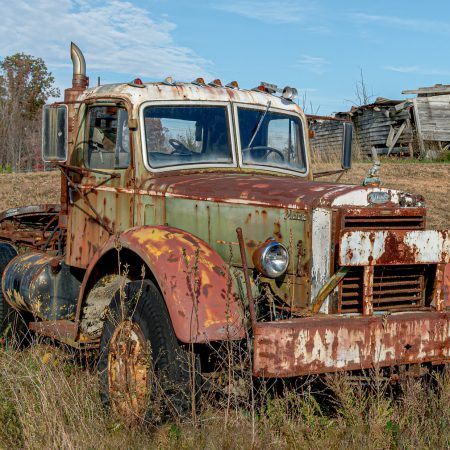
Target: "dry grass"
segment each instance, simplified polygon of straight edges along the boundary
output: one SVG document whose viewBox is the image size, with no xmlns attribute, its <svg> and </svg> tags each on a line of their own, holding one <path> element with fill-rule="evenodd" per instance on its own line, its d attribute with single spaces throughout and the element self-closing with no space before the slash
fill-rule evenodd
<svg viewBox="0 0 450 450">
<path fill-rule="evenodd" d="M 423 164 L 406 160 L 405 162 L 382 162 L 380 176 L 385 187 L 400 189 L 412 193 L 421 194 L 425 197 L 428 210 L 428 218 L 427 227 L 441 229 L 450 227 L 450 164 L 436 163 L 425 163 Z M 352 184 L 361 184 L 366 175 L 371 163 L 355 163 L 352 169 L 341 178 L 340 182 Z M 322 163 L 315 166 L 315 171 L 328 170 L 339 168 L 339 163 L 332 164 Z M 336 176 L 320 179 L 321 180 L 332 181 L 337 178 Z"/>
<path fill-rule="evenodd" d="M 33 204 L 55 203 L 59 202 L 60 184 L 60 172 L 40 172 L 38 173 L 24 173 L 0 174 L 0 210 L 15 207 Z"/>
<path fill-rule="evenodd" d="M 241 396 L 234 387 L 226 390 L 222 397 L 204 396 L 195 423 L 175 421 L 149 429 L 128 430 L 104 412 L 101 405 L 95 369 L 86 366 L 84 357 L 78 353 L 49 346 L 42 342 L 35 342 L 29 349 L 20 351 L 12 346 L 0 348 L 0 448 L 129 449 L 163 448 L 174 449 L 235 449 L 246 448 L 283 449 L 302 448 L 359 449 L 425 449 L 450 448 L 450 376 L 440 374 L 431 379 L 404 383 L 398 393 L 372 373 L 369 387 L 355 384 L 345 375 L 329 377 L 324 385 L 305 380 L 302 386 L 266 394 L 263 386 L 256 389 L 254 403 L 250 397 L 250 378 L 246 375 L 240 378 L 239 390 L 248 393 Z M 390 164 L 383 165 L 381 174 L 385 185 L 425 194 L 429 207 L 429 226 L 449 227 L 449 164 Z M 58 201 L 59 173 L 0 175 L 0 209 L 21 205 L 54 202 Z M 360 183 L 370 164 L 358 163 L 352 172 L 345 175 L 344 181 Z M 224 359 L 226 373 L 231 370 Z"/>
<path fill-rule="evenodd" d="M 307 383 L 297 390 L 287 389 L 283 395 L 259 395 L 259 400 L 254 410 L 244 400 L 227 409 L 227 398 L 218 403 L 204 402 L 195 424 L 191 422 L 179 423 L 175 421 L 149 429 L 127 429 L 103 412 L 98 394 L 97 378 L 91 370 L 82 368 L 80 357 L 67 351 L 56 350 L 41 343 L 21 352 L 13 348 L 2 349 L 0 353 L 0 448 L 131 449 L 163 448 L 172 449 L 239 449 L 243 448 L 272 449 L 314 449 L 318 448 L 343 449 L 439 449 L 448 448 L 450 444 L 450 377 L 437 374 L 432 381 L 411 381 L 404 384 L 401 392 L 394 396 L 389 385 L 373 376 L 370 385 L 365 387 L 351 382 L 346 375 L 330 376 L 326 382 L 326 390 L 318 393 Z"/>
</svg>

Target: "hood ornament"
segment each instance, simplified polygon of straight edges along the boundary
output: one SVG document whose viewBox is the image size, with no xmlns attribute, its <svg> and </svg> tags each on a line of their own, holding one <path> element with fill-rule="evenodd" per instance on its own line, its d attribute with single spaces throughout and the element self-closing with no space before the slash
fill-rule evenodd
<svg viewBox="0 0 450 450">
<path fill-rule="evenodd" d="M 372 160 L 373 164 L 371 168 L 369 168 L 367 175 L 363 181 L 362 186 L 381 186 L 382 182 L 378 175 L 381 168 L 381 163 L 378 157 L 378 153 L 375 147 L 372 147 L 371 150 L 372 156 Z"/>
</svg>

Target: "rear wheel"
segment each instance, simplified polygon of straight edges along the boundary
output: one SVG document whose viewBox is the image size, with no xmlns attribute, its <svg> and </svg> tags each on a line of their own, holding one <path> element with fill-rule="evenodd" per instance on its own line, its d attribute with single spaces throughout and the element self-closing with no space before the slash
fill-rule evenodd
<svg viewBox="0 0 450 450">
<path fill-rule="evenodd" d="M 20 346 L 24 345 L 28 342 L 29 330 L 28 332 L 27 322 L 23 315 L 9 305 L 5 300 L 2 288 L 0 286 L 0 338 L 2 342 L 12 342 Z M 4 270 L 8 264 L 17 254 L 16 249 L 11 245 L 7 243 L 0 243 L 0 280 L 2 280 Z"/>
<path fill-rule="evenodd" d="M 195 388 L 194 382 L 196 378 L 197 360 L 177 341 L 165 303 L 157 287 L 149 280 L 131 282 L 126 285 L 123 293 L 117 292 L 110 304 L 103 330 L 100 347 L 101 351 L 98 366 L 102 401 L 122 422 L 129 426 L 146 423 L 159 423 L 171 417 L 186 417 L 191 413 L 193 403 L 191 394 Z"/>
</svg>

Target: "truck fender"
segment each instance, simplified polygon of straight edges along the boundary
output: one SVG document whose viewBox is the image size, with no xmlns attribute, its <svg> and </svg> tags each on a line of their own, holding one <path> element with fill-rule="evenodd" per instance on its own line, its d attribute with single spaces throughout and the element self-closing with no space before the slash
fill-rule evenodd
<svg viewBox="0 0 450 450">
<path fill-rule="evenodd" d="M 79 311 L 87 282 L 97 263 L 103 255 L 114 249 L 127 248 L 142 259 L 154 277 L 163 295 L 177 338 L 183 343 L 201 343 L 213 341 L 244 338 L 246 334 L 240 300 L 234 291 L 231 275 L 228 266 L 213 248 L 201 239 L 188 232 L 167 226 L 143 226 L 130 229 L 117 236 L 112 236 L 94 257 L 86 272 L 79 299 Z"/>
</svg>

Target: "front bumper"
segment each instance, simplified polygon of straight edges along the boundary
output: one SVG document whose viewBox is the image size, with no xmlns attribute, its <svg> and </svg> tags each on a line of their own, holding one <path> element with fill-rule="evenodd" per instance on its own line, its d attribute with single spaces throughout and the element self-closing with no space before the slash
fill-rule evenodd
<svg viewBox="0 0 450 450">
<path fill-rule="evenodd" d="M 396 230 L 372 231 L 345 230 L 341 232 L 337 262 L 340 267 L 363 267 L 363 286 L 361 294 L 362 315 L 325 315 L 272 322 L 261 322 L 253 324 L 254 338 L 253 374 L 259 377 L 286 377 L 344 371 L 376 368 L 406 364 L 427 363 L 442 364 L 450 362 L 450 315 L 446 281 L 450 259 L 450 231 L 419 230 L 415 231 Z M 375 266 L 398 267 L 402 265 L 437 265 L 430 297 L 425 305 L 424 291 L 420 293 L 424 301 L 415 307 L 422 309 L 414 311 L 389 312 L 404 295 L 409 294 L 407 281 L 401 280 L 401 274 L 391 279 L 374 282 Z M 374 314 L 374 300 L 381 304 L 380 308 L 385 308 L 387 312 Z M 319 292 L 318 298 L 325 298 L 336 286 L 332 285 L 322 296 Z"/>
<path fill-rule="evenodd" d="M 367 369 L 397 365 L 429 362 L 439 364 L 450 362 L 450 312 L 427 311 L 398 313 L 380 316 L 318 316 L 273 322 L 257 323 L 254 328 L 254 350 L 253 375 L 260 377 L 287 377 L 350 370 Z"/>
</svg>

